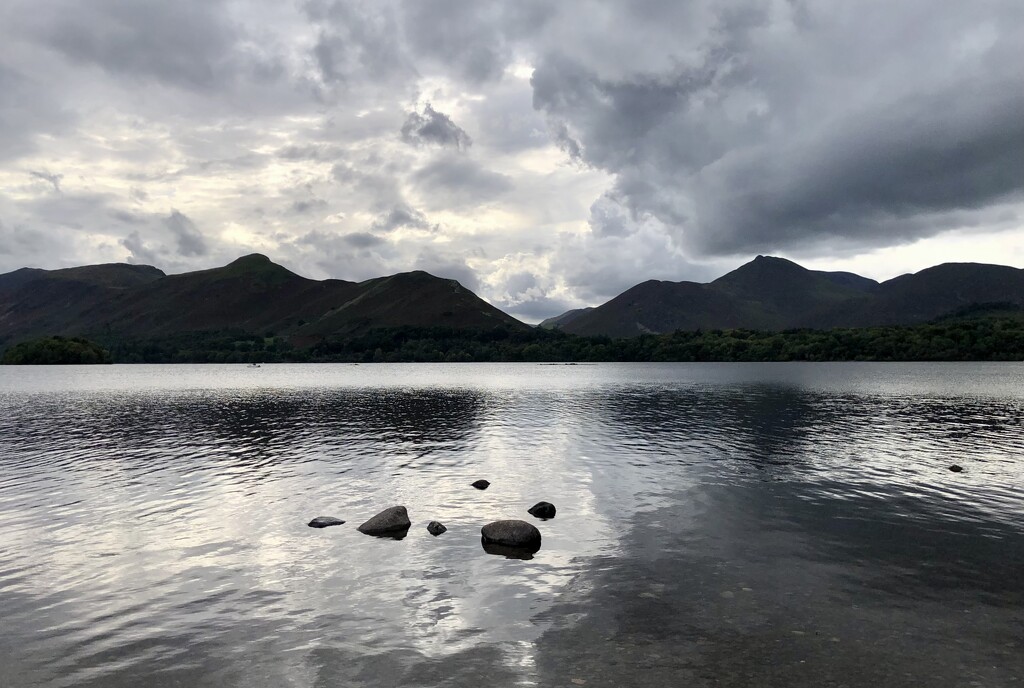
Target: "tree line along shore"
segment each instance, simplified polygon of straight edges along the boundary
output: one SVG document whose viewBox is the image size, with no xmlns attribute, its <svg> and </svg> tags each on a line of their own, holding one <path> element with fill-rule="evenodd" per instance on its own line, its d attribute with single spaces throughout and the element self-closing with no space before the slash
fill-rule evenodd
<svg viewBox="0 0 1024 688">
<path fill-rule="evenodd" d="M 696 362 L 838 361 L 1024 361 L 1024 317 L 985 318 L 904 326 L 809 330 L 761 331 L 744 329 L 680 331 L 621 339 L 579 336 L 542 328 L 524 331 L 506 329 L 472 330 L 443 327 L 414 327 L 382 328 L 347 337 L 331 337 L 306 347 L 297 347 L 271 332 L 254 334 L 238 331 L 192 332 L 141 340 L 106 337 L 93 339 L 49 337 L 23 342 L 5 349 L 3 364 L 171 363 L 376 362 Z"/>
</svg>

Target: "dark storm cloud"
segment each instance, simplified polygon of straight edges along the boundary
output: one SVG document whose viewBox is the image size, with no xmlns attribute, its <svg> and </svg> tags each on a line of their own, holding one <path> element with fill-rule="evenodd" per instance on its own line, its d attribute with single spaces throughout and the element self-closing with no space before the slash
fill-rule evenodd
<svg viewBox="0 0 1024 688">
<path fill-rule="evenodd" d="M 408 143 L 415 145 L 431 144 L 463 150 L 469 148 L 472 144 L 472 139 L 464 130 L 453 122 L 449 116 L 433 109 L 431 105 L 427 103 L 422 114 L 414 111 L 409 113 L 401 129 L 402 139 Z"/>
<path fill-rule="evenodd" d="M 944 6 L 940 12 L 924 1 L 898 4 L 867 3 L 859 13 L 843 13 L 828 3 L 782 5 L 751 1 L 722 6 L 699 2 L 683 7 L 649 1 L 644 19 L 622 4 L 610 12 L 621 17 L 622 30 L 607 48 L 619 62 L 603 61 L 593 53 L 594 26 L 586 24 L 566 44 L 542 54 L 533 77 L 534 105 L 548 115 L 553 136 L 571 157 L 615 175 L 614 197 L 632 217 L 654 217 L 685 246 L 702 254 L 787 250 L 831 239 L 866 246 L 899 243 L 956 226 L 965 210 L 978 210 L 1024 196 L 1024 75 L 1024 13 L 1017 3 L 995 1 L 976 6 Z M 622 233 L 619 222 L 607 223 L 609 209 L 601 206 L 591 219 L 596 232 Z M 677 45 L 651 24 L 655 22 L 683 30 Z M 695 41 L 685 34 L 697 28 Z"/>
<path fill-rule="evenodd" d="M 434 160 L 413 174 L 413 184 L 426 195 L 428 206 L 433 209 L 472 207 L 492 201 L 512 190 L 514 186 L 512 180 L 508 176 L 488 170 L 472 159 L 457 155 L 447 155 Z"/>
</svg>

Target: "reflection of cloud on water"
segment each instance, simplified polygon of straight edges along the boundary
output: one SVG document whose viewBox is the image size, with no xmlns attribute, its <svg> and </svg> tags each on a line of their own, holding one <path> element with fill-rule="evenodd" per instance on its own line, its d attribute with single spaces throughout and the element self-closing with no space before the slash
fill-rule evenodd
<svg viewBox="0 0 1024 688">
<path fill-rule="evenodd" d="M 756 627 L 782 618 L 769 605 L 791 608 L 793 589 L 828 596 L 843 579 L 836 563 L 858 557 L 882 515 L 888 527 L 921 527 L 954 513 L 985 524 L 985 528 L 919 539 L 931 547 L 995 537 L 1021 507 L 1013 479 L 1011 428 L 1020 424 L 1022 408 L 1017 398 L 970 398 L 915 382 L 927 395 L 908 401 L 873 380 L 863 389 L 847 379 L 835 393 L 821 379 L 776 384 L 727 369 L 727 382 L 716 386 L 709 368 L 634 367 L 549 369 L 526 366 L 350 366 L 311 366 L 231 387 L 226 383 L 252 371 L 212 371 L 208 379 L 189 367 L 165 390 L 151 368 L 137 372 L 154 389 L 130 391 L 130 376 L 118 383 L 123 391 L 56 396 L 34 394 L 31 406 L 0 400 L 7 413 L 0 432 L 11 448 L 0 484 L 0 547 L 19 561 L 0 555 L 1 610 L 17 595 L 23 608 L 45 604 L 47 609 L 5 617 L 19 637 L 48 630 L 47 661 L 62 656 L 49 670 L 111 686 L 162 668 L 194 685 L 256 685 L 261 674 L 279 685 L 389 684 L 477 685 L 548 676 L 570 648 L 601 662 L 617 650 L 631 672 L 651 661 L 643 630 L 656 621 L 672 632 L 718 632 L 714 614 Z M 478 532 L 487 521 L 511 516 L 537 523 L 544 535 L 543 548 L 531 562 L 485 555 Z M 376 540 L 354 531 L 359 522 L 397 502 L 408 506 L 414 525 L 405 541 Z M 882 575 L 867 582 L 883 594 L 904 583 L 936 590 L 927 578 L 899 577 L 901 549 L 876 547 L 873 562 Z M 986 459 L 949 483 L 943 468 L 953 450 Z M 543 498 L 560 510 L 553 521 L 534 522 L 525 509 Z M 304 524 L 318 514 L 345 518 L 345 526 L 315 531 Z M 435 539 L 424 528 L 432 518 L 445 522 L 450 531 Z M 698 660 L 693 645 L 663 666 Z M 485 493 L 468 487 L 476 477 L 492 481 Z M 673 622 L 682 605 L 697 625 Z M 605 637 L 626 629 L 622 651 Z M 64 527 L 44 530 L 47 512 Z M 970 561 L 995 556 L 972 547 Z M 754 606 L 742 587 L 762 596 Z"/>
</svg>

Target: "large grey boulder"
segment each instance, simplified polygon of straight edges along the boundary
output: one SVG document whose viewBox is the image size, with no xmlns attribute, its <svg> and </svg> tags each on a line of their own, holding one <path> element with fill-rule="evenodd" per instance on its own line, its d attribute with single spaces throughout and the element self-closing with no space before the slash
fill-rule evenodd
<svg viewBox="0 0 1024 688">
<path fill-rule="evenodd" d="M 485 548 L 489 545 L 496 545 L 502 547 L 521 549 L 533 552 L 539 551 L 541 544 L 541 533 L 536 527 L 529 523 L 519 520 L 502 520 L 487 524 L 482 529 L 482 542 Z"/>
<path fill-rule="evenodd" d="M 324 516 L 318 516 L 308 523 L 308 526 L 314 528 L 323 528 L 331 526 L 341 525 L 345 523 L 345 521 L 337 518 Z"/>
<path fill-rule="evenodd" d="M 358 527 L 359 531 L 369 535 L 386 535 L 391 536 L 408 530 L 411 525 L 406 508 L 402 506 L 395 506 L 386 509 L 368 520 Z"/>
<path fill-rule="evenodd" d="M 550 519 L 555 517 L 556 509 L 554 505 L 545 501 L 540 501 L 528 510 L 528 513 L 540 519 Z"/>
</svg>

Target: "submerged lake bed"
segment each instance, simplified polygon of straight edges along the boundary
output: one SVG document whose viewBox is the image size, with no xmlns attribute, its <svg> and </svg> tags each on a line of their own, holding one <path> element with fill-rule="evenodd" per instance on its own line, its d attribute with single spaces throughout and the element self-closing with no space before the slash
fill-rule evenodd
<svg viewBox="0 0 1024 688">
<path fill-rule="evenodd" d="M 24 686 L 1024 686 L 1024 363 L 626 364 L 558 365 L 520 364 L 404 364 L 142 365 L 0 368 L 0 686 Z M 523 519 L 542 531 L 542 546 L 530 559 L 495 556 L 481 547 L 480 528 L 498 519 Z M 355 527 L 393 504 L 406 506 L 413 526 L 401 540 L 364 536 Z M 541 500 L 557 506 L 556 517 L 540 521 L 526 511 Z M 347 521 L 323 530 L 306 526 L 318 515 Z M 435 538 L 425 527 L 434 519 L 448 528 Z"/>
</svg>

